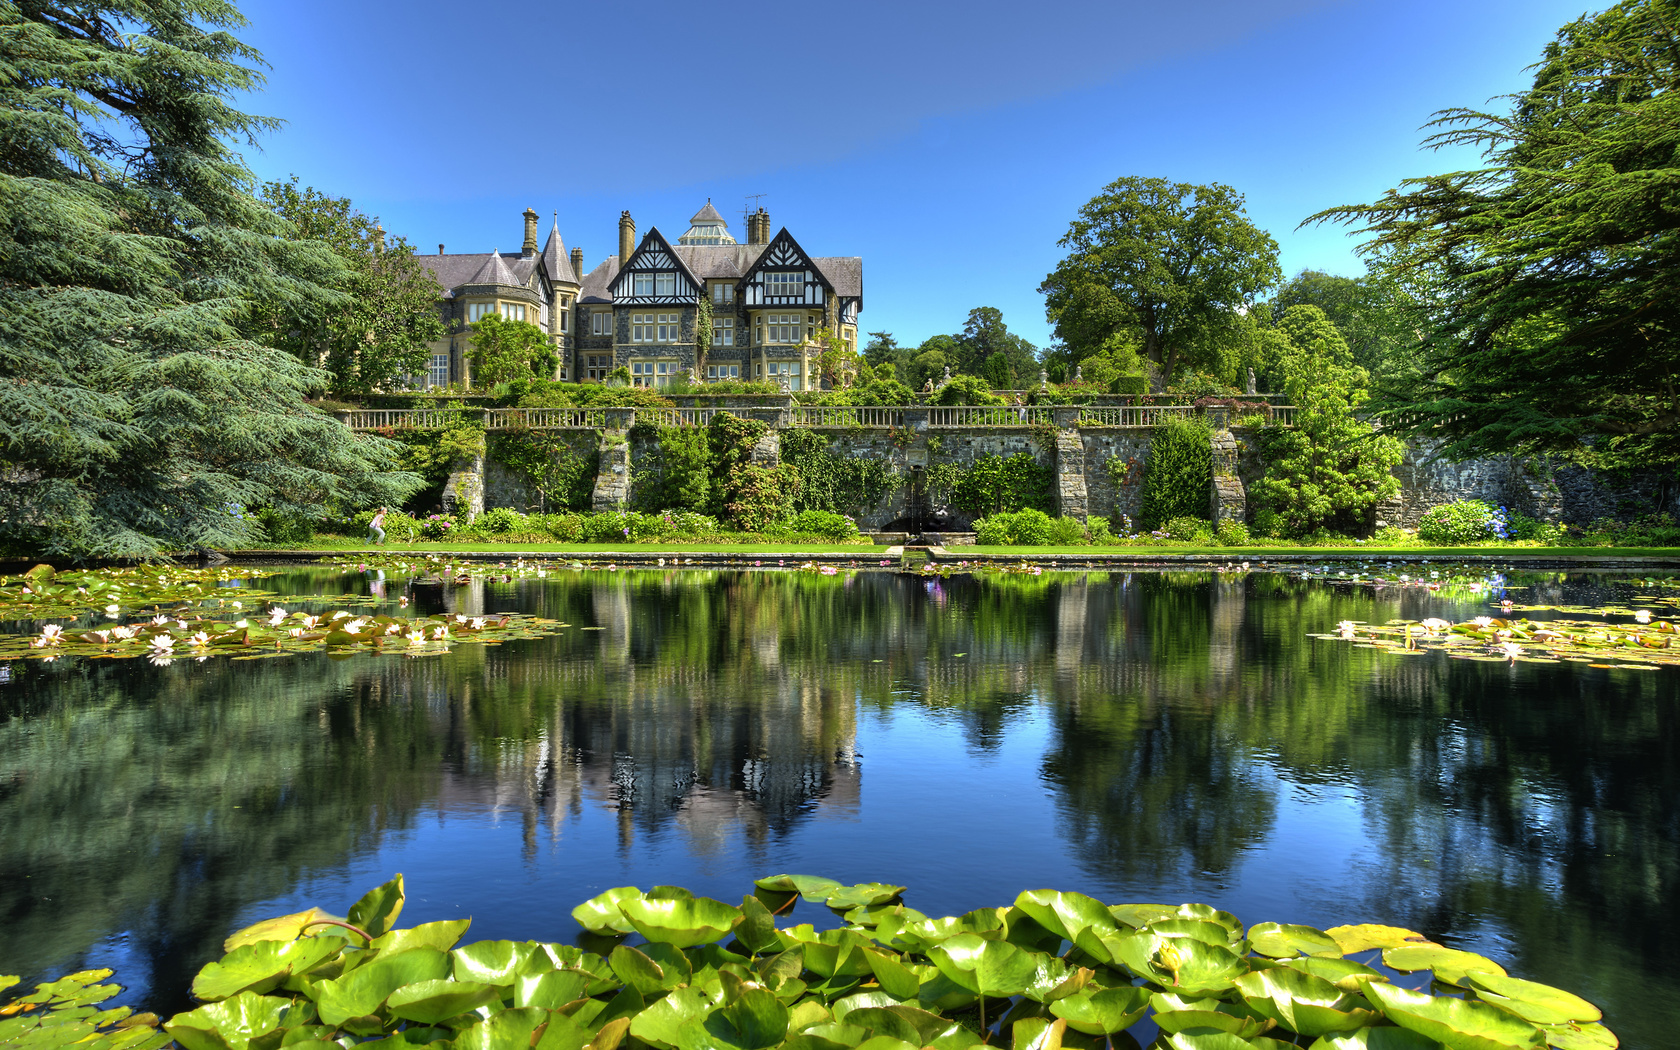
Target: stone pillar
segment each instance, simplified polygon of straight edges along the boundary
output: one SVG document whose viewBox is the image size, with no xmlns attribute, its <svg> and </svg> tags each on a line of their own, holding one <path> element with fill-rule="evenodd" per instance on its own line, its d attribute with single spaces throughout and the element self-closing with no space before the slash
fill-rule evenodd
<svg viewBox="0 0 1680 1050">
<path fill-rule="evenodd" d="M 1056 430 L 1053 468 L 1056 476 L 1056 509 L 1060 515 L 1086 519 L 1089 510 L 1088 491 L 1086 484 L 1083 439 L 1078 429 L 1079 408 L 1072 406 L 1059 406 L 1052 409 L 1052 417 Z"/>
<path fill-rule="evenodd" d="M 623 510 L 629 504 L 631 484 L 631 463 L 628 430 L 634 424 L 634 409 L 609 409 L 605 412 L 607 420 L 600 437 L 598 474 L 591 501 L 592 509 L 597 512 Z"/>
<path fill-rule="evenodd" d="M 1222 521 L 1246 522 L 1246 493 L 1238 473 L 1237 443 L 1229 428 L 1229 409 L 1224 406 L 1209 406 L 1206 411 L 1211 431 L 1211 447 L 1213 463 L 1209 510 L 1209 519 L 1216 525 Z"/>
<path fill-rule="evenodd" d="M 467 459 L 459 459 L 453 465 L 442 494 L 443 513 L 464 517 L 469 521 L 484 513 L 484 457 L 480 455 Z"/>
</svg>

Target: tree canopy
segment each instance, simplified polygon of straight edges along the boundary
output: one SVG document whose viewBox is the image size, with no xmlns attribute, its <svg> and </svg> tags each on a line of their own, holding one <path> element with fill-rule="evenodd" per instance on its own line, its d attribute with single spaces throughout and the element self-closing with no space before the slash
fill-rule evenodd
<svg viewBox="0 0 1680 1050">
<path fill-rule="evenodd" d="M 1084 205 L 1059 244 L 1069 252 L 1040 286 L 1050 320 L 1069 360 L 1077 361 L 1114 347 L 1116 337 L 1132 335 L 1142 355 L 1157 365 L 1165 382 L 1183 366 L 1217 370 L 1229 357 L 1226 345 L 1239 330 L 1241 312 L 1281 278 L 1274 239 L 1247 219 L 1242 195 L 1222 184 L 1196 185 L 1130 176 L 1115 181 Z"/>
<path fill-rule="evenodd" d="M 490 313 L 471 325 L 469 360 L 475 385 L 488 387 L 501 383 L 537 379 L 553 379 L 560 362 L 552 341 L 539 326 L 526 321 L 507 321 L 496 313 Z"/>
<path fill-rule="evenodd" d="M 288 181 L 265 184 L 262 199 L 291 224 L 293 239 L 323 241 L 344 264 L 343 278 L 336 287 L 347 294 L 324 309 L 316 301 L 282 297 L 267 309 L 273 331 L 269 341 L 309 364 L 329 370 L 335 395 L 365 394 L 426 370 L 432 342 L 442 337 L 445 330 L 437 306 L 437 285 L 404 238 L 388 236 L 375 218 L 357 211 L 348 199 L 328 196 L 309 186 L 300 187 L 295 176 Z"/>
<path fill-rule="evenodd" d="M 326 311 L 339 301 L 344 265 L 324 243 L 288 240 L 284 222 L 253 196 L 254 180 L 230 143 L 251 141 L 275 122 L 233 109 L 228 97 L 258 87 L 260 55 L 231 35 L 244 20 L 223 0 L 159 0 L 144 5 L 0 3 L 0 213 L 0 393 L 0 541 L 50 555 L 151 557 L 188 547 L 238 544 L 254 538 L 253 507 L 309 516 L 337 506 L 399 501 L 420 479 L 392 470 L 394 446 L 358 435 L 306 405 L 304 395 L 324 387 L 328 376 L 259 341 L 257 305 L 279 300 Z"/>
<path fill-rule="evenodd" d="M 1558 450 L 1626 463 L 1680 460 L 1680 246 L 1674 235 L 1680 216 L 1680 4 L 1673 0 L 1632 0 L 1564 25 L 1534 67 L 1531 87 L 1508 97 L 1499 112 L 1456 108 L 1437 113 L 1429 145 L 1473 145 L 1485 150 L 1481 168 L 1409 180 L 1374 203 L 1334 208 L 1307 220 L 1344 222 L 1370 236 L 1366 250 L 1387 255 L 1396 273 L 1425 273 L 1434 290 L 1422 351 L 1423 377 L 1400 396 L 1384 396 L 1377 407 L 1390 426 L 1441 436 L 1451 456 Z"/>
</svg>

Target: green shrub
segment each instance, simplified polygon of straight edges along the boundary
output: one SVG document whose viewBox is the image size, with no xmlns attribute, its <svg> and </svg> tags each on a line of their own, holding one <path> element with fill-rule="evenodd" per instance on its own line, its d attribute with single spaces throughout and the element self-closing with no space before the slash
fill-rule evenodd
<svg viewBox="0 0 1680 1050">
<path fill-rule="evenodd" d="M 1040 465 L 1031 454 L 1023 452 L 1004 458 L 993 454 L 982 457 L 971 467 L 961 472 L 951 491 L 951 505 L 972 514 L 992 515 L 1000 512 L 1012 512 L 1028 508 L 1043 511 L 1051 509 L 1054 477 L 1052 467 Z"/>
<path fill-rule="evenodd" d="M 942 406 L 995 406 L 1009 404 L 1008 398 L 992 394 L 989 382 L 982 377 L 959 373 L 941 386 L 931 404 Z"/>
<path fill-rule="evenodd" d="M 1453 503 L 1430 508 L 1420 520 L 1417 532 L 1419 539 L 1434 545 L 1455 545 L 1479 542 L 1508 536 L 1503 510 L 1480 500 L 1462 500 Z"/>
<path fill-rule="evenodd" d="M 1085 523 L 1074 517 L 1065 515 L 1052 520 L 1049 531 L 1049 544 L 1058 546 L 1081 545 L 1089 542 Z"/>
<path fill-rule="evenodd" d="M 630 511 L 617 511 L 590 515 L 583 520 L 583 542 L 604 543 L 627 542 L 645 542 L 657 539 L 660 534 L 661 519 L 659 515 L 639 513 Z"/>
<path fill-rule="evenodd" d="M 1164 532 L 1168 538 L 1179 541 L 1203 544 L 1209 543 L 1213 537 L 1212 525 L 1206 520 L 1191 516 L 1178 516 L 1167 521 L 1160 531 Z"/>
<path fill-rule="evenodd" d="M 1034 508 L 1029 508 L 1016 512 L 1000 512 L 976 521 L 976 543 L 983 545 L 1013 545 L 1034 546 L 1049 545 L 1052 541 L 1052 520 L 1043 512 Z"/>
<path fill-rule="evenodd" d="M 1227 519 L 1219 522 L 1215 531 L 1215 536 L 1219 544 L 1223 546 L 1242 546 L 1251 543 L 1250 531 L 1245 523 Z"/>
<path fill-rule="evenodd" d="M 1110 527 L 1108 519 L 1098 516 L 1091 516 L 1086 519 L 1086 525 L 1091 543 L 1098 545 L 1113 545 L 1117 540 Z"/>
<path fill-rule="evenodd" d="M 1209 503 L 1212 475 L 1211 431 L 1204 419 L 1174 416 L 1155 429 L 1144 474 L 1140 515 L 1145 527 L 1155 527 L 1174 518 L 1205 514 Z"/>
<path fill-rule="evenodd" d="M 1509 520 L 1510 539 L 1535 542 L 1549 545 L 1558 543 L 1565 531 L 1558 525 L 1550 524 L 1521 513 L 1511 513 Z"/>
<path fill-rule="evenodd" d="M 797 514 L 783 526 L 786 532 L 801 535 L 814 535 L 838 541 L 851 539 L 859 535 L 859 529 L 855 521 L 845 515 L 819 510 L 804 510 Z"/>
<path fill-rule="evenodd" d="M 479 516 L 473 523 L 473 530 L 486 536 L 498 536 L 531 531 L 531 524 L 525 515 L 510 508 L 494 508 Z"/>
<path fill-rule="evenodd" d="M 263 508 L 255 512 L 263 538 L 269 542 L 287 544 L 306 543 L 314 538 L 316 523 L 313 519 L 300 515 L 288 513 L 271 508 Z"/>
<path fill-rule="evenodd" d="M 1391 546 L 1406 545 L 1415 542 L 1416 537 L 1411 533 L 1397 526 L 1387 525 L 1378 529 L 1373 539 L 1374 543 Z"/>
<path fill-rule="evenodd" d="M 1109 386 L 1111 394 L 1127 396 L 1140 396 L 1148 393 L 1148 377 L 1139 375 L 1122 375 L 1114 378 Z"/>
</svg>

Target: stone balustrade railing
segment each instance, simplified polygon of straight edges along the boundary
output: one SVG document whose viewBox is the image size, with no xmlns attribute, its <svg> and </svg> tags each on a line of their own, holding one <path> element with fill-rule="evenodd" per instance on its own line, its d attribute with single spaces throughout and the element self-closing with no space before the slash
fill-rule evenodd
<svg viewBox="0 0 1680 1050">
<path fill-rule="evenodd" d="M 625 429 L 640 421 L 663 427 L 705 427 L 719 414 L 759 419 L 781 426 L 822 428 L 887 429 L 921 425 L 931 429 L 978 428 L 1021 428 L 1045 425 L 1091 429 L 1120 428 L 1153 428 L 1173 417 L 1218 416 L 1223 426 L 1229 409 L 1176 405 L 1137 405 L 1129 406 L 797 406 L 781 408 L 506 408 L 484 409 L 373 409 L 341 410 L 334 415 L 354 430 L 438 429 L 460 421 L 475 420 L 487 430 L 534 429 Z M 1294 406 L 1268 405 L 1262 413 L 1272 422 L 1292 426 L 1298 409 Z"/>
</svg>

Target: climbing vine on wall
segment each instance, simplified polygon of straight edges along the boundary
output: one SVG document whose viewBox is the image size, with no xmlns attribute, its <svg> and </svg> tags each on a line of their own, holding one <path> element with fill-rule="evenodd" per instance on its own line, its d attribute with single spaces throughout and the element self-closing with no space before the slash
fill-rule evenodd
<svg viewBox="0 0 1680 1050">
<path fill-rule="evenodd" d="M 791 488 L 791 504 L 795 511 L 813 510 L 842 513 L 876 505 L 904 484 L 904 473 L 893 468 L 887 458 L 876 456 L 851 456 L 835 454 L 829 437 L 811 430 L 791 429 L 782 433 L 780 457 Z"/>
<path fill-rule="evenodd" d="M 520 428 L 493 432 L 487 436 L 489 458 L 523 475 L 537 492 L 542 512 L 565 509 L 580 510 L 589 509 L 599 464 L 599 451 L 579 454 L 556 432 Z"/>
<path fill-rule="evenodd" d="M 706 513 L 713 513 L 712 496 L 717 485 L 710 436 L 707 430 L 680 427 L 648 428 L 650 435 L 638 433 L 644 425 L 640 423 L 631 431 L 632 438 L 650 437 L 657 442 L 656 467 L 637 473 L 632 490 L 636 506 L 644 511 L 665 510 L 685 510 Z"/>
<path fill-rule="evenodd" d="M 951 506 L 976 515 L 1018 511 L 1029 508 L 1053 512 L 1054 471 L 1048 466 L 1039 464 L 1031 454 L 1023 452 L 1005 458 L 994 454 L 983 456 L 961 473 L 952 488 Z"/>
</svg>

